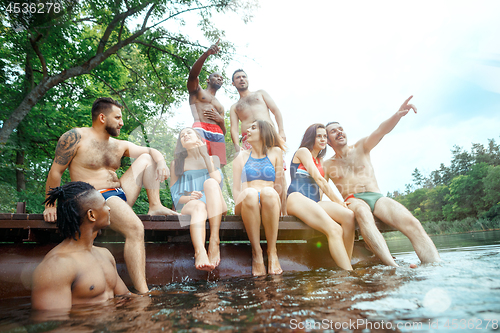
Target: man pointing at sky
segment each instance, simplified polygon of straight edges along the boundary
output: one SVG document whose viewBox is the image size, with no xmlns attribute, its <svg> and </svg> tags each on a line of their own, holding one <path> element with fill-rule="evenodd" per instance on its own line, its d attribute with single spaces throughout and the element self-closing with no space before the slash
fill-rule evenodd
<svg viewBox="0 0 500 333">
<path fill-rule="evenodd" d="M 416 113 L 417 109 L 414 105 L 408 103 L 413 96 L 410 96 L 395 114 L 385 121 L 370 135 L 361 139 L 351 146 L 347 146 L 347 136 L 342 126 L 337 122 L 331 122 L 327 124 L 327 131 L 328 143 L 335 151 L 335 155 L 324 163 L 326 179 L 332 179 L 348 206 L 354 213 L 364 240 L 370 248 L 386 265 L 397 266 L 382 235 L 376 226 L 374 216 L 378 218 L 383 222 L 399 230 L 409 238 L 418 256 L 423 263 L 436 262 L 441 260 L 434 244 L 423 228 L 421 224 L 405 207 L 395 200 L 383 196 L 380 192 L 371 162 L 370 153 L 386 134 L 388 134 L 411 109 Z"/>
</svg>

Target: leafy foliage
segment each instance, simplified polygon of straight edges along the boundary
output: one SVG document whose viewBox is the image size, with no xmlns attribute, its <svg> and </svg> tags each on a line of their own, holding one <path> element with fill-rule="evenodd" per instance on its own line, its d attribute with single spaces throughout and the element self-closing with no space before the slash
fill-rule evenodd
<svg viewBox="0 0 500 333">
<path fill-rule="evenodd" d="M 470 153 L 456 146 L 452 150 L 453 157 L 449 168 L 441 164 L 439 169 L 431 172 L 429 177 L 425 177 L 417 168 L 412 172 L 413 184 L 406 184 L 407 190 L 405 194 L 395 192 L 389 195 L 409 209 L 415 217 L 425 224 L 432 225 L 432 233 L 438 233 L 444 230 L 459 230 L 464 231 L 469 227 L 475 230 L 484 230 L 485 225 L 497 225 L 486 222 L 500 219 L 500 147 L 490 138 L 487 147 L 477 143 L 473 144 Z M 472 226 L 469 219 L 473 219 L 480 224 Z M 486 219 L 481 222 L 477 219 Z"/>
<path fill-rule="evenodd" d="M 167 160 L 171 160 L 176 129 L 169 122 L 173 107 L 186 102 L 187 97 L 186 80 L 190 67 L 207 48 L 179 31 L 183 23 L 183 15 L 189 13 L 191 19 L 198 19 L 200 29 L 208 41 L 214 42 L 225 34 L 212 26 L 210 19 L 214 12 L 240 11 L 246 20 L 254 6 L 252 0 L 93 0 L 85 1 L 59 0 L 62 10 L 48 14 L 7 13 L 6 9 L 11 1 L 0 1 L 0 182 L 10 189 L 15 188 L 17 200 L 29 200 L 28 212 L 41 213 L 45 182 L 54 154 L 58 138 L 71 128 L 91 125 L 90 111 L 93 102 L 97 97 L 109 96 L 123 103 L 124 124 L 119 139 L 127 140 L 130 134 L 141 137 L 141 144 L 148 146 L 161 146 Z M 219 45 L 224 51 L 217 56 L 226 65 L 234 47 L 223 39 Z M 208 60 L 200 80 L 205 80 L 208 72 L 220 70 Z M 168 192 L 167 188 L 162 195 L 168 203 Z M 70 181 L 66 171 L 62 182 Z M 173 22 L 168 29 L 164 22 Z M 125 169 L 130 161 L 122 163 Z"/>
</svg>

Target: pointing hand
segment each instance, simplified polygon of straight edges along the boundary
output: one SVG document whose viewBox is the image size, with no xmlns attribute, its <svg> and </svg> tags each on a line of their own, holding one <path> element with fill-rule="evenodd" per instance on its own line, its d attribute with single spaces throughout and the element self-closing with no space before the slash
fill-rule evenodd
<svg viewBox="0 0 500 333">
<path fill-rule="evenodd" d="M 412 94 L 404 103 L 403 103 L 398 111 L 398 113 L 401 117 L 406 115 L 409 111 L 411 109 L 413 109 L 414 112 L 417 113 L 417 108 L 412 104 L 408 104 L 408 103 L 413 96 Z"/>
<path fill-rule="evenodd" d="M 220 37 L 217 42 L 210 47 L 207 51 L 208 54 L 211 55 L 213 54 L 217 54 L 220 50 L 218 46 L 218 45 L 220 41 Z"/>
</svg>

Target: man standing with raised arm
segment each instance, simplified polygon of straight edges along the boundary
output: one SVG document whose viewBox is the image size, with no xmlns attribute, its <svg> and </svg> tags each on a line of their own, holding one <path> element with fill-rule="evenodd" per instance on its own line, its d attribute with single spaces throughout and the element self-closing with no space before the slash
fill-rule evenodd
<svg viewBox="0 0 500 333">
<path fill-rule="evenodd" d="M 190 71 L 187 83 L 189 95 L 189 102 L 194 120 L 193 128 L 198 131 L 206 143 L 209 155 L 214 155 L 218 156 L 222 166 L 227 164 L 224 136 L 226 132 L 224 120 L 224 108 L 215 96 L 216 92 L 220 89 L 223 83 L 223 78 L 221 74 L 217 72 L 212 73 L 207 80 L 207 88 L 204 89 L 200 86 L 198 77 L 202 69 L 204 63 L 209 56 L 219 52 L 219 39 L 216 44 L 212 45 L 194 64 Z"/>
<path fill-rule="evenodd" d="M 349 208 L 354 212 L 363 238 L 371 249 L 386 265 L 397 266 L 389 251 L 387 244 L 375 224 L 374 215 L 383 222 L 399 230 L 409 238 L 416 252 L 422 263 L 436 262 L 441 260 L 434 244 L 423 228 L 420 222 L 402 205 L 393 199 L 385 197 L 381 194 L 374 173 L 370 158 L 370 152 L 380 141 L 386 135 L 395 127 L 402 117 L 406 115 L 412 108 L 416 114 L 416 107 L 408 103 L 413 96 L 410 96 L 395 114 L 383 123 L 369 136 L 361 139 L 352 146 L 347 146 L 347 139 L 344 130 L 338 122 L 332 122 L 327 125 L 328 144 L 335 150 L 335 155 L 331 158 L 324 162 L 326 177 L 332 180 L 347 203 Z"/>
<path fill-rule="evenodd" d="M 254 121 L 258 120 L 265 120 L 272 124 L 270 116 L 270 111 L 274 114 L 278 128 L 279 135 L 286 141 L 286 137 L 284 131 L 282 115 L 276 104 L 268 93 L 263 90 L 252 92 L 248 90 L 249 85 L 247 75 L 242 69 L 238 69 L 233 74 L 232 79 L 232 83 L 236 88 L 240 96 L 239 101 L 231 106 L 230 113 L 231 137 L 237 153 L 240 149 L 239 142 L 239 123 L 241 120 L 242 146 L 243 149 L 250 149 L 251 147 L 246 141 L 247 130 Z"/>
<path fill-rule="evenodd" d="M 46 182 L 46 194 L 52 188 L 59 186 L 63 172 L 68 168 L 72 181 L 82 181 L 91 184 L 102 194 L 111 210 L 111 228 L 125 235 L 124 257 L 129 274 L 137 291 L 143 293 L 148 291 L 145 273 L 146 262 L 144 240 L 144 225 L 131 208 L 135 202 L 142 187 L 146 188 L 149 201 L 149 215 L 179 215 L 161 204 L 159 193 L 159 184 L 169 177 L 169 170 L 161 153 L 156 149 L 138 146 L 130 142 L 111 138 L 118 136 L 123 125 L 121 105 L 111 98 L 98 98 L 92 105 L 92 128 L 75 128 L 63 134 L 59 140 L 56 148 L 55 157 Z M 119 179 L 116 173 L 121 164 L 121 159 L 124 155 L 136 159 L 129 169 Z M 55 222 L 57 218 L 56 207 L 45 205 L 44 218 L 46 222 Z"/>
</svg>

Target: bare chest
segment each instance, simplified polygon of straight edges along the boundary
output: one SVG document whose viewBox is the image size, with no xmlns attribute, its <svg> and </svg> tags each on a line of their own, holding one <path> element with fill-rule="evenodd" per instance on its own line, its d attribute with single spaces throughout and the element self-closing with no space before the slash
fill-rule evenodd
<svg viewBox="0 0 500 333">
<path fill-rule="evenodd" d="M 370 161 L 366 156 L 361 156 L 357 154 L 352 154 L 348 156 L 343 158 L 333 158 L 329 161 L 328 172 L 330 178 L 335 182 L 343 182 L 351 180 L 356 179 L 367 177 L 371 177 L 372 173 L 372 169 Z"/>
<path fill-rule="evenodd" d="M 102 297 L 106 299 L 108 298 L 108 294 L 113 291 L 116 284 L 116 275 L 114 271 L 114 268 L 110 261 L 105 259 L 105 258 L 93 256 L 89 254 L 87 259 L 80 260 L 80 269 L 76 278 L 72 285 L 72 294 L 74 299 L 98 299 Z"/>
<path fill-rule="evenodd" d="M 112 141 L 106 142 L 98 141 L 94 139 L 90 139 L 83 143 L 74 159 L 74 162 L 78 162 L 78 164 L 88 169 L 99 169 L 103 168 L 117 170 L 121 164 L 121 158 L 123 157 L 124 151 L 117 143 Z"/>
<path fill-rule="evenodd" d="M 189 100 L 191 105 L 195 105 L 197 110 L 202 111 L 208 110 L 214 108 L 220 113 L 223 110 L 222 105 L 217 99 L 215 96 L 203 90 L 201 90 L 199 94 L 195 95 L 190 95 L 190 96 Z"/>
<path fill-rule="evenodd" d="M 254 121 L 258 119 L 264 119 L 268 118 L 268 110 L 267 106 L 261 94 L 255 93 L 239 100 L 236 105 L 235 110 L 239 118 L 243 120 L 248 120 Z M 266 117 L 262 115 L 267 115 Z"/>
</svg>

